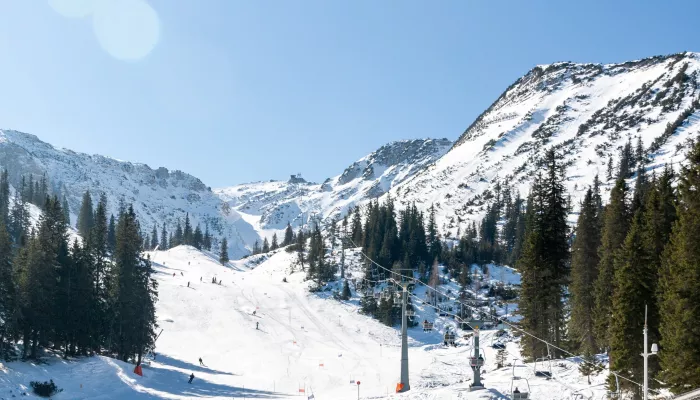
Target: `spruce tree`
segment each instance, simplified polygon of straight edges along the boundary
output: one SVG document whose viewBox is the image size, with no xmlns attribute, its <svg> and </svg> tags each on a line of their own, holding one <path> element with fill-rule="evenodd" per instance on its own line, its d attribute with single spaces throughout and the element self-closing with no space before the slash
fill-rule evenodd
<svg viewBox="0 0 700 400">
<path fill-rule="evenodd" d="M 700 321 L 700 281 L 700 246 L 698 246 L 700 235 L 700 153 L 700 140 L 696 140 L 687 157 L 687 165 L 683 167 L 679 175 L 677 217 L 669 242 L 663 256 L 663 264 L 660 281 L 661 351 L 659 355 L 663 372 L 661 378 L 674 393 L 680 393 L 700 386 L 700 337 L 697 333 L 697 321 Z"/>
<path fill-rule="evenodd" d="M 169 249 L 168 242 L 168 233 L 166 230 L 165 224 L 164 223 L 161 230 L 160 243 L 160 248 L 163 252 L 164 251 Z"/>
<path fill-rule="evenodd" d="M 297 242 L 296 244 L 298 261 L 303 272 L 305 269 L 305 259 L 304 255 L 306 238 L 303 230 L 301 228 L 297 235 Z"/>
<path fill-rule="evenodd" d="M 30 227 L 29 212 L 23 197 L 18 195 L 14 197 L 13 205 L 10 214 L 8 230 L 13 244 L 17 247 L 24 247 L 26 239 L 28 236 L 28 232 Z"/>
<path fill-rule="evenodd" d="M 284 239 L 282 245 L 282 246 L 286 246 L 292 244 L 293 240 L 293 231 L 291 226 L 288 222 L 285 232 Z"/>
<path fill-rule="evenodd" d="M 3 170 L 0 174 L 0 219 L 6 226 L 9 222 L 9 214 L 10 198 L 9 181 L 8 174 L 7 170 Z"/>
<path fill-rule="evenodd" d="M 348 282 L 347 280 L 343 280 L 343 288 L 341 294 L 341 299 L 344 300 L 349 300 L 351 296 L 351 293 Z"/>
<path fill-rule="evenodd" d="M 616 254 L 614 262 L 615 266 L 611 307 L 611 316 L 608 329 L 610 352 L 611 370 L 627 376 L 636 381 L 642 380 L 642 360 L 639 354 L 643 351 L 642 343 L 639 339 L 644 326 L 645 302 L 653 297 L 654 293 L 649 290 L 652 286 L 649 275 L 649 256 L 645 251 L 643 244 L 643 234 L 644 228 L 643 209 L 635 213 L 631 227 L 622 247 Z M 619 383 L 624 390 L 632 390 L 636 388 L 626 380 Z"/>
<path fill-rule="evenodd" d="M 172 240 L 170 240 L 170 245 L 171 247 L 175 247 L 183 244 L 183 231 L 180 222 L 179 218 L 177 221 L 175 232 Z"/>
<path fill-rule="evenodd" d="M 606 179 L 607 181 L 611 181 L 613 178 L 614 168 L 613 163 L 613 159 L 611 155 L 608 160 L 606 172 Z"/>
<path fill-rule="evenodd" d="M 433 203 L 429 210 L 429 218 L 427 230 L 427 236 L 430 258 L 432 260 L 436 259 L 441 260 L 440 255 L 441 249 L 441 245 L 436 222 L 436 213 L 435 208 Z"/>
<path fill-rule="evenodd" d="M 116 223 L 114 215 L 111 215 L 110 217 L 108 229 L 108 234 L 107 238 L 108 248 L 110 252 L 113 252 L 116 246 Z"/>
<path fill-rule="evenodd" d="M 270 251 L 270 247 L 269 243 L 267 239 L 267 237 L 265 237 L 263 241 L 263 243 L 261 251 L 263 253 L 267 253 Z"/>
<path fill-rule="evenodd" d="M 94 214 L 92 201 L 89 190 L 84 193 L 82 202 L 77 221 L 77 228 L 80 235 L 86 240 L 94 224 Z"/>
<path fill-rule="evenodd" d="M 186 214 L 185 223 L 183 232 L 182 243 L 183 244 L 189 245 L 193 245 L 193 233 L 189 218 L 189 214 L 187 212 Z"/>
<path fill-rule="evenodd" d="M 152 250 L 156 248 L 159 244 L 158 235 L 157 224 L 154 224 L 152 231 L 151 236 L 149 247 Z"/>
<path fill-rule="evenodd" d="M 258 239 L 255 240 L 252 251 L 252 254 L 255 255 L 259 254 L 261 251 L 261 249 L 260 244 Z"/>
<path fill-rule="evenodd" d="M 208 224 L 207 223 L 205 230 L 205 232 L 203 238 L 203 245 L 202 243 L 203 248 L 207 250 L 207 251 L 211 251 L 212 243 L 211 236 L 209 232 Z"/>
<path fill-rule="evenodd" d="M 629 208 L 626 198 L 628 190 L 624 178 L 618 177 L 610 195 L 610 203 L 605 207 L 601 237 L 601 245 L 598 252 L 600 260 L 598 268 L 598 275 L 594 288 L 595 292 L 596 304 L 594 315 L 596 340 L 598 346 L 605 348 L 609 347 L 608 329 L 612 312 L 612 305 L 613 285 L 615 274 L 614 258 L 624 242 L 629 228 Z"/>
<path fill-rule="evenodd" d="M 221 243 L 219 255 L 219 262 L 223 265 L 224 265 L 229 261 L 228 250 L 228 245 L 226 237 L 222 238 Z"/>
<path fill-rule="evenodd" d="M 203 245 L 203 235 L 199 225 L 197 225 L 192 236 L 192 245 L 196 248 L 200 250 L 202 249 Z"/>
<path fill-rule="evenodd" d="M 127 210 L 120 215 L 117 227 L 117 241 L 114 257 L 114 265 L 111 271 L 113 286 L 111 287 L 113 324 L 112 333 L 111 349 L 120 360 L 127 361 L 132 357 L 139 364 L 142 356 L 153 347 L 155 339 L 155 330 L 157 326 L 155 316 L 155 303 L 157 299 L 157 283 L 151 276 L 152 270 L 150 261 L 141 257 L 141 241 L 139 224 L 132 206 L 129 206 Z"/>
<path fill-rule="evenodd" d="M 277 235 L 278 234 L 274 233 L 272 239 L 271 247 L 270 248 L 271 250 L 275 250 L 279 247 L 278 242 Z"/>
<path fill-rule="evenodd" d="M 598 250 L 601 242 L 600 221 L 599 210 L 593 190 L 589 188 L 584 196 L 576 228 L 576 235 L 572 245 L 571 278 L 571 317 L 569 323 L 569 329 L 573 337 L 580 345 L 580 350 L 584 353 L 595 354 L 598 350 L 594 333 L 593 311 L 595 307 L 595 299 L 594 294 L 591 290 L 597 278 L 599 261 Z"/>
<path fill-rule="evenodd" d="M 12 243 L 4 221 L 0 218 L 0 359 L 7 359 L 9 355 L 10 336 L 13 328 L 11 323 L 15 310 L 16 303 L 15 282 L 13 274 L 12 251 Z"/>
<path fill-rule="evenodd" d="M 358 246 L 362 243 L 363 239 L 363 235 L 361 215 L 359 205 L 355 209 L 353 216 L 351 232 L 351 241 L 355 243 L 356 246 Z"/>
<path fill-rule="evenodd" d="M 70 220 L 70 209 L 67 198 L 66 197 L 64 193 L 62 200 L 62 207 L 64 215 L 64 220 L 66 224 L 70 226 L 71 221 Z"/>
</svg>

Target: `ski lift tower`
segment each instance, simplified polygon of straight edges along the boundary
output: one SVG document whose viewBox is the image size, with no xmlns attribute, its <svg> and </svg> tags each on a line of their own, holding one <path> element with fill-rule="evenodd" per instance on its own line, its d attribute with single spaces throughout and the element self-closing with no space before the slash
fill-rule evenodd
<svg viewBox="0 0 700 400">
<path fill-rule="evenodd" d="M 470 365 L 473 371 L 473 381 L 469 389 L 471 391 L 481 390 L 485 388 L 481 380 L 481 368 L 484 363 L 484 358 L 480 356 L 479 343 L 479 327 L 475 325 L 474 330 L 474 355 L 470 359 Z"/>
<path fill-rule="evenodd" d="M 405 392 L 410 390 L 409 377 L 408 349 L 407 330 L 408 325 L 407 314 L 408 289 L 409 281 L 403 280 L 400 283 L 402 290 L 402 328 L 401 364 L 401 368 L 400 381 L 395 392 Z"/>
</svg>

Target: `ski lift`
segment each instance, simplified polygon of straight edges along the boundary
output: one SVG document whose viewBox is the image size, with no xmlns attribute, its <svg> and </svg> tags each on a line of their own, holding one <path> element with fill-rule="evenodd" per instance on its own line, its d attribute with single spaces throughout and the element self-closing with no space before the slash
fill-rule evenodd
<svg viewBox="0 0 700 400">
<path fill-rule="evenodd" d="M 551 355 L 549 347 L 549 344 L 547 344 L 547 356 L 545 357 L 539 358 L 535 360 L 535 376 L 547 378 L 548 380 L 552 378 L 552 364 Z M 548 370 L 540 369 L 539 371 L 537 368 L 538 361 L 543 368 L 546 361 L 548 364 Z"/>
<path fill-rule="evenodd" d="M 426 320 L 422 322 L 422 324 L 424 332 L 428 331 L 432 331 L 433 329 L 433 323 Z"/>
<path fill-rule="evenodd" d="M 470 357 L 470 365 L 472 368 L 477 367 L 482 367 L 484 364 L 484 357 L 480 355 L 479 357 Z"/>
<path fill-rule="evenodd" d="M 409 317 L 414 317 L 415 315 L 415 311 L 411 309 L 407 309 L 406 312 L 406 316 Z"/>
<path fill-rule="evenodd" d="M 511 400 L 525 400 L 530 399 L 529 394 L 531 391 L 528 379 L 524 377 L 520 377 L 515 375 L 515 362 L 514 362 L 512 371 L 511 390 Z M 513 390 L 513 385 L 515 380 L 525 380 L 527 387 L 527 391 L 520 391 L 517 386 Z"/>
<path fill-rule="evenodd" d="M 448 329 L 445 333 L 444 336 L 444 343 L 446 346 L 449 345 L 455 346 L 455 334 Z"/>
</svg>

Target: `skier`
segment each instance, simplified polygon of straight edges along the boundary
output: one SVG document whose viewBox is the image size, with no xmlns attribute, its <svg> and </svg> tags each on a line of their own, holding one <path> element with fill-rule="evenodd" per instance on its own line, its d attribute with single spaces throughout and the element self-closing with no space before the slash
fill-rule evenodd
<svg viewBox="0 0 700 400">
<path fill-rule="evenodd" d="M 199 361 L 200 365 L 203 366 L 204 366 L 203 362 L 201 357 L 200 356 Z"/>
<path fill-rule="evenodd" d="M 259 322 L 256 322 L 256 330 L 259 330 Z"/>
<path fill-rule="evenodd" d="M 188 260 L 188 265 L 190 265 L 190 262 Z"/>
<path fill-rule="evenodd" d="M 181 270 L 181 276 L 184 276 L 183 272 Z"/>
<path fill-rule="evenodd" d="M 202 282 L 202 277 L 200 277 L 200 282 Z"/>
<path fill-rule="evenodd" d="M 190 285 L 190 282 L 188 282 L 187 286 L 189 289 Z"/>
<path fill-rule="evenodd" d="M 256 314 L 256 310 L 254 310 L 252 314 L 253 314 L 254 317 Z"/>
<path fill-rule="evenodd" d="M 191 384 L 194 378 L 194 374 L 192 372 L 191 375 L 190 375 L 188 383 L 190 383 Z"/>
<path fill-rule="evenodd" d="M 173 277 L 175 277 L 175 273 L 173 273 Z"/>
</svg>

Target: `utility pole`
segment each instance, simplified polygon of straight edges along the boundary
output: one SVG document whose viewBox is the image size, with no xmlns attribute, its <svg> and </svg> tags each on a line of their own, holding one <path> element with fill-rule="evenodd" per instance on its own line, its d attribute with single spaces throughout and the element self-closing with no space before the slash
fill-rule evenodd
<svg viewBox="0 0 700 400">
<path fill-rule="evenodd" d="M 647 307 L 645 304 L 645 322 L 643 332 L 644 339 L 643 348 L 643 352 L 641 355 L 644 359 L 643 398 L 643 400 L 648 400 L 648 357 L 651 355 L 656 355 L 658 351 L 658 347 L 656 343 L 652 344 L 651 349 L 651 353 L 648 353 L 648 338 L 647 315 Z"/>
<path fill-rule="evenodd" d="M 481 368 L 484 363 L 484 359 L 480 357 L 479 350 L 479 327 L 475 325 L 474 330 L 474 354 L 470 361 L 470 365 L 473 371 L 473 382 L 470 386 L 469 390 L 472 391 L 480 390 L 484 389 L 480 376 L 481 372 Z"/>
<path fill-rule="evenodd" d="M 397 392 L 405 392 L 410 390 L 409 379 L 408 349 L 407 338 L 407 327 L 408 323 L 406 314 L 408 295 L 408 282 L 403 282 L 402 309 L 402 337 L 401 360 L 401 374 L 400 385 Z"/>
</svg>

